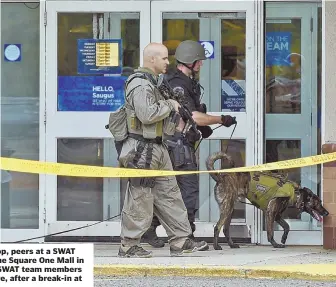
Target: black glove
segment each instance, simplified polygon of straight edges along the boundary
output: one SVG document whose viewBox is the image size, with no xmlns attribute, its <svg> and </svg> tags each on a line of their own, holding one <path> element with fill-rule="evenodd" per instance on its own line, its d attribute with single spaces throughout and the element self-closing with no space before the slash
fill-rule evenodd
<svg viewBox="0 0 336 287">
<path fill-rule="evenodd" d="M 225 127 L 229 127 L 237 123 L 236 118 L 237 117 L 232 117 L 228 115 L 221 115 L 221 119 L 222 123 Z"/>
<path fill-rule="evenodd" d="M 207 113 L 207 106 L 203 103 L 200 105 L 199 112 L 206 113 Z"/>
<path fill-rule="evenodd" d="M 209 137 L 210 137 L 213 132 L 213 130 L 208 126 L 199 126 L 197 127 L 200 132 L 201 132 L 202 136 L 202 138 L 206 138 L 205 139 Z"/>
</svg>

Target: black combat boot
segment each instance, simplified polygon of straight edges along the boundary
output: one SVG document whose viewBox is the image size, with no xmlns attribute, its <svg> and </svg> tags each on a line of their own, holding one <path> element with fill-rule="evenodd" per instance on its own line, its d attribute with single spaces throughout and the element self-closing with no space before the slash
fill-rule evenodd
<svg viewBox="0 0 336 287">
<path fill-rule="evenodd" d="M 161 248 L 165 246 L 165 245 L 164 241 L 158 238 L 156 232 L 156 227 L 152 226 L 146 231 L 142 238 L 142 242 L 147 243 L 154 247 L 155 248 Z"/>
</svg>

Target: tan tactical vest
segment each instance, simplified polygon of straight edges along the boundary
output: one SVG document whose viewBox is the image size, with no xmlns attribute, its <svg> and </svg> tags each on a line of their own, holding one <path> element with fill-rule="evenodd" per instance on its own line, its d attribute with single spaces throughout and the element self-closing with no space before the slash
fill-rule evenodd
<svg viewBox="0 0 336 287">
<path fill-rule="evenodd" d="M 125 104 L 118 110 L 110 113 L 108 128 L 116 141 L 122 141 L 126 139 L 130 133 L 144 137 L 146 139 L 154 139 L 158 137 L 162 137 L 166 135 L 170 136 L 175 134 L 177 124 L 172 123 L 168 117 L 161 121 L 151 124 L 143 124 L 136 116 L 133 104 L 132 93 L 134 89 L 140 86 L 146 87 L 146 89 L 150 88 L 154 95 L 156 101 L 165 100 L 155 85 L 156 77 L 149 69 L 141 68 L 129 77 L 125 83 Z M 142 73 L 145 72 L 149 74 L 154 78 L 149 79 Z M 144 106 L 148 103 L 144 102 Z"/>
<path fill-rule="evenodd" d="M 155 101 L 165 100 L 155 85 L 157 78 L 149 69 L 140 68 L 128 78 L 125 84 L 125 106 L 127 121 L 127 127 L 129 132 L 134 134 L 141 135 L 146 139 L 152 139 L 163 136 L 163 134 L 173 135 L 175 132 L 176 126 L 169 125 L 169 117 L 163 120 L 152 124 L 143 124 L 136 116 L 132 100 L 132 93 L 136 87 L 142 86 L 147 89 L 150 88 L 155 97 Z M 153 77 L 152 81 L 147 79 L 141 72 L 145 72 L 149 74 Z M 145 101 L 143 105 L 146 105 Z"/>
</svg>

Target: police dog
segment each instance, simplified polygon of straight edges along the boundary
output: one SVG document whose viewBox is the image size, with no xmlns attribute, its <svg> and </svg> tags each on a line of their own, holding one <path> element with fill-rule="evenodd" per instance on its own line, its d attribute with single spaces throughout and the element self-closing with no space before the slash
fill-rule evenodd
<svg viewBox="0 0 336 287">
<path fill-rule="evenodd" d="M 304 187 L 302 188 L 297 184 L 285 179 L 283 175 L 279 174 L 272 174 L 273 177 L 279 178 L 285 184 L 293 184 L 291 201 L 289 197 L 272 197 L 268 204 L 263 209 L 266 219 L 267 233 L 268 241 L 272 244 L 274 248 L 281 248 L 285 247 L 285 243 L 290 229 L 288 224 L 281 216 L 291 202 L 300 212 L 306 212 L 312 216 L 315 220 L 322 221 L 322 216 L 328 216 L 328 211 L 322 205 L 320 198 L 313 193 L 310 189 Z M 229 231 L 232 216 L 234 208 L 234 204 L 237 199 L 241 200 L 247 197 L 250 189 L 251 177 L 251 173 L 247 172 L 238 172 L 234 173 L 209 173 L 216 183 L 214 190 L 214 194 L 220 210 L 220 218 L 214 228 L 214 237 L 213 246 L 216 251 L 222 249 L 218 243 L 219 232 L 223 226 L 223 232 L 230 248 L 239 248 L 238 244 L 233 243 Z M 223 152 L 217 152 L 207 157 L 206 166 L 208 171 L 214 170 L 214 165 L 217 160 L 221 159 L 228 163 L 230 168 L 235 167 L 233 160 L 230 156 Z M 274 239 L 274 233 L 273 226 L 275 220 L 283 229 L 284 231 L 281 241 L 282 244 L 278 244 Z M 266 174 L 270 175 L 270 172 L 259 172 L 259 174 Z M 260 207 L 251 200 L 252 204 L 258 208 Z"/>
</svg>

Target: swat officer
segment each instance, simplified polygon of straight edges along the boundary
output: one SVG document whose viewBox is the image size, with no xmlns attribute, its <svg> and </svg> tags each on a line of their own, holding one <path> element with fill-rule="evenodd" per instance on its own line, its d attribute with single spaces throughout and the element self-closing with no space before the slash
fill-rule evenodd
<svg viewBox="0 0 336 287">
<path fill-rule="evenodd" d="M 156 86 L 158 75 L 166 72 L 168 62 L 168 50 L 163 44 L 151 43 L 144 50 L 143 56 L 144 60 L 143 68 L 139 68 L 127 80 L 125 86 L 125 108 L 127 121 L 128 137 L 124 140 L 119 160 L 121 166 L 131 168 L 140 168 L 160 170 L 173 170 L 167 147 L 163 143 L 166 136 L 172 136 L 181 122 L 178 111 L 180 107 L 177 101 L 166 99 L 162 96 Z M 136 178 L 131 178 L 126 193 L 122 212 L 121 227 L 121 244 L 118 255 L 122 257 L 151 257 L 151 252 L 147 251 L 140 246 L 140 238 L 150 226 L 154 213 L 165 229 L 169 239 L 170 253 L 173 256 L 202 249 L 207 246 L 207 242 L 195 242 L 189 238 L 191 232 L 186 209 L 175 176 L 170 177 Z"/>
<path fill-rule="evenodd" d="M 208 138 L 213 132 L 209 125 L 216 124 L 221 124 L 227 127 L 237 123 L 235 118 L 228 115 L 214 116 L 207 114 L 207 110 L 206 105 L 200 102 L 201 92 L 201 86 L 194 76 L 199 72 L 204 59 L 206 61 L 205 51 L 202 45 L 195 41 L 187 40 L 180 43 L 175 52 L 175 58 L 177 62 L 177 67 L 176 72 L 166 76 L 168 81 L 173 90 L 178 96 L 180 103 L 188 107 L 192 112 L 193 118 L 202 134 L 202 138 Z M 194 223 L 197 210 L 197 203 L 199 196 L 199 181 L 198 174 L 188 174 L 186 175 L 177 175 L 176 177 L 185 204 L 188 212 L 188 218 L 192 231 L 191 239 L 195 240 L 193 234 L 196 228 Z M 200 138 L 194 131 L 190 130 L 187 135 L 187 139 L 184 143 L 186 153 L 184 157 L 185 163 L 177 162 L 173 147 L 169 148 L 169 151 L 174 170 L 193 171 L 199 169 L 196 162 L 195 145 Z M 154 215 L 151 227 L 146 233 L 144 239 L 150 244 L 155 247 L 162 247 L 163 243 L 157 237 L 155 231 L 160 222 Z M 178 136 L 176 133 L 172 138 L 176 140 Z M 209 246 L 205 246 L 203 250 L 207 250 Z"/>
</svg>

